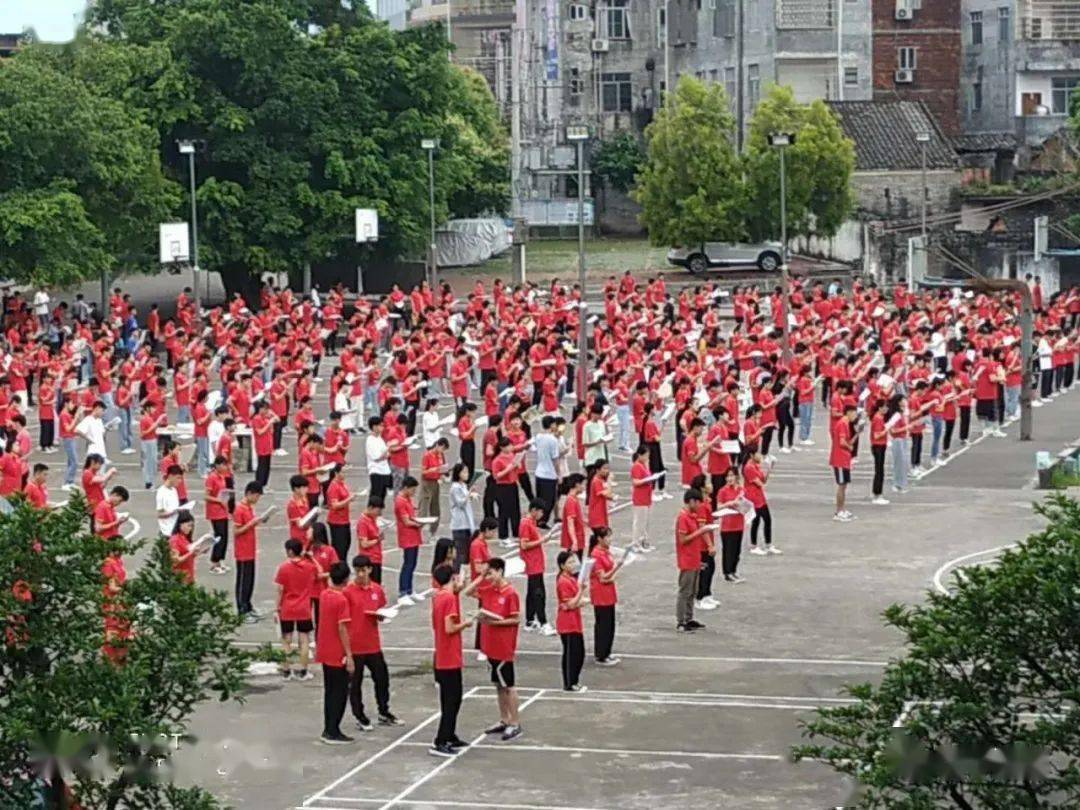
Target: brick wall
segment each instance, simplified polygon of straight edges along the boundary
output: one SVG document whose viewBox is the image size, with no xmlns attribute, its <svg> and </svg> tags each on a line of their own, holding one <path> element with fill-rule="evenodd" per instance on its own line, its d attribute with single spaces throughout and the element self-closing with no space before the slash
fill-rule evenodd
<svg viewBox="0 0 1080 810">
<path fill-rule="evenodd" d="M 920 171 L 902 172 L 883 172 L 856 172 L 852 178 L 852 188 L 858 209 L 864 214 L 889 221 L 915 219 L 921 216 L 922 175 Z M 932 171 L 927 172 L 927 212 L 929 218 L 950 210 L 952 195 L 960 185 L 962 174 L 958 171 Z"/>
<path fill-rule="evenodd" d="M 897 0 L 873 0 L 873 76 L 874 96 L 877 100 L 894 98 L 925 102 L 946 134 L 959 134 L 961 94 L 960 87 L 961 61 L 961 0 L 923 0 L 922 8 L 914 11 L 912 20 L 900 21 L 895 19 Z M 917 63 L 913 84 L 895 84 L 895 72 L 898 67 L 897 50 L 902 47 L 917 48 Z"/>
</svg>

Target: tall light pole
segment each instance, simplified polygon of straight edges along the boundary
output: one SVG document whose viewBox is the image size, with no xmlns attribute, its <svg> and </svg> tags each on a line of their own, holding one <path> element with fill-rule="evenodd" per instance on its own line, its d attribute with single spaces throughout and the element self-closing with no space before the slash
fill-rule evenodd
<svg viewBox="0 0 1080 810">
<path fill-rule="evenodd" d="M 790 303 L 790 280 L 788 262 L 788 256 L 786 194 L 786 149 L 795 143 L 795 135 L 790 133 L 774 133 L 768 137 L 770 144 L 778 150 L 780 167 L 780 204 L 781 226 L 781 288 L 782 300 L 781 337 L 782 357 L 785 363 L 789 363 L 791 359 L 791 351 L 789 331 Z"/>
<path fill-rule="evenodd" d="M 665 83 L 664 88 L 664 96 L 666 97 L 672 92 L 670 70 L 670 61 L 669 57 L 670 49 L 670 0 L 664 0 L 664 79 Z M 662 106 L 666 102 L 666 98 L 662 100 Z"/>
<path fill-rule="evenodd" d="M 439 142 L 435 139 L 422 139 L 421 146 L 428 154 L 429 195 L 430 235 L 429 254 L 429 282 L 434 293 L 437 283 L 436 247 L 435 224 L 434 168 L 433 154 Z"/>
<path fill-rule="evenodd" d="M 584 126 L 577 125 L 567 127 L 566 136 L 568 141 L 575 144 L 578 174 L 578 204 L 577 208 L 578 232 L 578 263 L 580 296 L 578 334 L 578 382 L 576 393 L 578 403 L 584 403 L 588 382 L 587 370 L 588 362 L 587 315 L 586 282 L 584 204 L 585 194 L 584 146 L 589 137 L 589 129 Z"/>
<path fill-rule="evenodd" d="M 191 215 L 191 222 L 190 226 L 191 234 L 193 269 L 192 289 L 196 313 L 198 317 L 201 307 L 199 289 L 199 267 L 197 223 L 196 179 L 195 170 L 195 156 L 197 145 L 194 140 L 179 140 L 177 143 L 179 154 L 188 156 L 190 189 Z"/>
<path fill-rule="evenodd" d="M 928 188 L 927 183 L 927 152 L 930 136 L 930 132 L 918 132 L 915 137 L 920 146 L 921 163 L 921 246 L 924 256 L 928 255 L 927 207 Z M 909 273 L 908 286 L 910 293 L 915 291 L 914 272 Z"/>
</svg>

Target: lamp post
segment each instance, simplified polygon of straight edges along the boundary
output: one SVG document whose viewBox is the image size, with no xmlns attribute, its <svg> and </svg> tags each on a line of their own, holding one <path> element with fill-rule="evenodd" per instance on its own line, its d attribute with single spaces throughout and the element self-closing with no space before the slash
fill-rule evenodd
<svg viewBox="0 0 1080 810">
<path fill-rule="evenodd" d="M 670 0 L 664 0 L 664 83 L 664 96 L 666 97 L 672 92 L 670 70 L 670 60 L 669 56 L 670 46 Z M 662 99 L 662 105 L 666 103 L 666 99 Z"/>
<path fill-rule="evenodd" d="M 587 373 L 588 359 L 586 281 L 584 214 L 585 182 L 584 163 L 584 146 L 589 137 L 589 131 L 586 126 L 577 125 L 567 127 L 566 134 L 567 140 L 575 144 L 578 174 L 578 204 L 577 209 L 579 286 L 581 299 L 579 307 L 578 342 L 578 382 L 576 393 L 578 403 L 584 403 L 588 380 Z"/>
<path fill-rule="evenodd" d="M 928 249 L 927 216 L 927 198 L 928 194 L 927 179 L 927 151 L 931 133 L 923 131 L 916 134 L 916 141 L 920 144 L 921 163 L 921 248 L 925 256 Z M 915 287 L 914 274 L 913 272 L 909 274 L 908 284 L 909 292 L 914 292 Z"/>
<path fill-rule="evenodd" d="M 435 228 L 434 166 L 433 155 L 439 141 L 435 139 L 423 139 L 420 146 L 427 152 L 428 160 L 430 234 L 429 255 L 429 280 L 433 293 L 437 285 L 436 245 Z"/>
<path fill-rule="evenodd" d="M 769 136 L 769 144 L 778 150 L 780 167 L 780 203 L 781 225 L 781 287 L 782 301 L 781 334 L 782 360 L 788 364 L 791 359 L 791 351 L 789 331 L 790 303 L 790 281 L 788 261 L 786 194 L 786 149 L 795 143 L 795 135 L 791 133 L 774 133 Z"/>
<path fill-rule="evenodd" d="M 199 289 L 199 261 L 198 252 L 195 156 L 197 148 L 197 142 L 192 140 L 179 140 L 177 144 L 179 153 L 188 157 L 190 190 L 191 214 L 191 235 L 193 270 L 192 286 L 196 315 L 198 317 L 201 307 Z"/>
</svg>

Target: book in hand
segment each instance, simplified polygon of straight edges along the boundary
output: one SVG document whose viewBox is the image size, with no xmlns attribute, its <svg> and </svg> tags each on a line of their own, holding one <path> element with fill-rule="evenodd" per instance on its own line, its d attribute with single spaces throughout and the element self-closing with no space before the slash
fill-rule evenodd
<svg viewBox="0 0 1080 810">
<path fill-rule="evenodd" d="M 665 472 L 658 472 L 649 475 L 642 479 L 638 479 L 637 481 L 633 481 L 633 484 L 639 486 L 654 482 L 662 478 L 665 474 Z"/>
<path fill-rule="evenodd" d="M 212 533 L 206 533 L 198 538 L 191 544 L 190 549 L 192 551 L 196 551 L 213 542 L 215 542 L 219 539 Z"/>
<path fill-rule="evenodd" d="M 724 517 L 737 516 L 741 514 L 738 510 L 729 508 L 722 508 L 717 510 L 712 513 L 714 517 Z"/>
<path fill-rule="evenodd" d="M 502 621 L 505 617 L 486 609 L 481 608 L 474 614 L 474 618 L 478 623 L 487 624 L 498 621 Z"/>
<path fill-rule="evenodd" d="M 722 440 L 720 443 L 720 451 L 726 454 L 736 454 L 740 452 L 740 443 L 736 440 Z"/>
<path fill-rule="evenodd" d="M 431 525 L 437 523 L 440 518 L 432 516 L 430 517 L 419 517 L 414 520 L 419 523 L 425 525 Z"/>
<path fill-rule="evenodd" d="M 260 516 L 260 520 L 265 521 L 277 510 L 278 506 L 270 505 Z"/>
<path fill-rule="evenodd" d="M 181 504 L 177 507 L 177 511 L 186 511 L 191 512 L 195 507 L 195 503 L 189 500 Z"/>
<path fill-rule="evenodd" d="M 594 565 L 594 560 L 591 558 L 586 558 L 581 565 L 578 574 L 578 580 L 579 586 L 585 583 L 589 578 L 591 570 Z"/>
<path fill-rule="evenodd" d="M 376 616 L 386 622 L 390 621 L 398 616 L 400 610 L 395 606 L 386 606 L 373 611 L 367 611 L 368 615 Z"/>
<path fill-rule="evenodd" d="M 519 557 L 511 557 L 505 560 L 505 569 L 504 573 L 506 577 L 518 576 L 525 574 L 525 562 Z"/>
<path fill-rule="evenodd" d="M 303 527 L 310 525 L 320 512 L 320 508 L 316 506 L 303 516 L 297 521 L 298 526 Z"/>
</svg>

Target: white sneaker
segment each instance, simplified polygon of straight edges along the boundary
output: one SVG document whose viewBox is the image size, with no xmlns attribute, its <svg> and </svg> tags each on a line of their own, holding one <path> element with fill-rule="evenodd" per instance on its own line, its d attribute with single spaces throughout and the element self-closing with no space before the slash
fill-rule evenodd
<svg viewBox="0 0 1080 810">
<path fill-rule="evenodd" d="M 674 497 L 670 492 L 664 491 L 663 494 L 663 498 L 667 500 L 671 500 L 675 498 Z"/>
<path fill-rule="evenodd" d="M 478 652 L 476 658 L 477 662 L 486 662 L 488 659 L 486 655 L 482 652 Z"/>
<path fill-rule="evenodd" d="M 546 637 L 554 636 L 556 634 L 556 630 L 552 627 L 550 623 L 545 623 L 540 629 L 541 634 Z"/>
<path fill-rule="evenodd" d="M 850 522 L 851 518 L 841 512 L 834 514 L 833 520 L 839 522 Z"/>
<path fill-rule="evenodd" d="M 992 432 L 992 436 L 1000 438 L 1004 438 L 1008 436 L 1003 430 L 997 429 Z"/>
<path fill-rule="evenodd" d="M 397 606 L 401 607 L 405 607 L 414 606 L 415 603 L 412 598 L 408 595 L 400 596 L 397 602 Z"/>
<path fill-rule="evenodd" d="M 706 605 L 710 605 L 705 609 L 715 609 L 719 607 L 720 603 L 710 595 L 701 601 Z"/>
<path fill-rule="evenodd" d="M 707 599 L 695 601 L 695 608 L 706 611 L 715 610 L 719 605 Z"/>
<path fill-rule="evenodd" d="M 939 457 L 940 458 L 935 459 L 933 463 L 935 467 L 940 467 L 944 466 L 946 462 L 943 458 Z"/>
<path fill-rule="evenodd" d="M 61 489 L 66 492 L 69 492 L 75 489 L 75 486 L 72 484 L 65 484 L 61 486 Z"/>
<path fill-rule="evenodd" d="M 417 594 L 412 594 L 412 598 L 415 602 L 419 603 L 424 601 L 426 597 L 423 593 L 415 593 Z"/>
<path fill-rule="evenodd" d="M 131 447 L 121 450 L 121 454 L 128 455 L 135 454 L 136 450 Z"/>
<path fill-rule="evenodd" d="M 658 491 L 654 491 L 652 495 L 652 500 L 653 504 L 661 502 L 664 499 L 663 494 Z"/>
<path fill-rule="evenodd" d="M 874 498 L 871 502 L 872 504 L 882 506 L 889 505 L 890 501 L 881 496 L 879 496 Z"/>
<path fill-rule="evenodd" d="M 756 546 L 751 548 L 749 553 L 755 555 L 760 556 L 765 556 L 768 552 Z"/>
<path fill-rule="evenodd" d="M 280 448 L 274 451 L 273 455 L 278 456 L 284 456 L 288 455 L 288 451 L 283 448 Z"/>
<path fill-rule="evenodd" d="M 1040 408 L 1043 406 L 1043 402 L 1040 400 L 1033 400 L 1031 404 L 1033 408 Z"/>
<path fill-rule="evenodd" d="M 779 452 L 784 454 L 788 454 L 792 453 L 792 448 L 790 447 L 784 447 L 780 448 Z"/>
<path fill-rule="evenodd" d="M 807 440 L 802 440 L 801 443 L 804 446 L 814 446 L 815 442 L 811 439 L 805 439 Z"/>
<path fill-rule="evenodd" d="M 767 548 L 767 553 L 774 555 L 781 555 L 784 553 L 779 548 L 773 545 L 769 545 Z"/>
<path fill-rule="evenodd" d="M 794 447 L 794 446 L 790 448 L 790 450 L 797 453 L 802 451 L 802 447 Z"/>
</svg>

